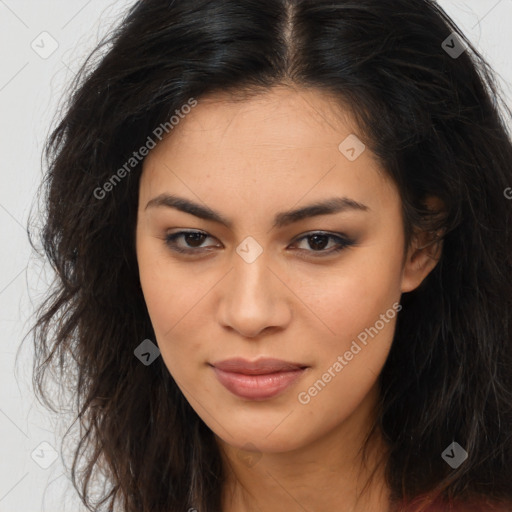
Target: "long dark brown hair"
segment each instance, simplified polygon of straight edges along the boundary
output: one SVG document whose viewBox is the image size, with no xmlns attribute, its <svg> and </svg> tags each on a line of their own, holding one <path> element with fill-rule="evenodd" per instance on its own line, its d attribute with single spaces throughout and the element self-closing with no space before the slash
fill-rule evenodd
<svg viewBox="0 0 512 512">
<path fill-rule="evenodd" d="M 160 357 L 146 367 L 133 353 L 144 339 L 156 340 L 140 286 L 134 241 L 141 161 L 127 167 L 126 162 L 173 113 L 191 100 L 220 91 L 236 95 L 261 94 L 278 85 L 289 84 L 331 94 L 355 116 L 365 143 L 400 189 L 407 244 L 415 227 L 443 232 L 443 251 L 439 263 L 417 289 L 403 295 L 393 344 L 381 376 L 378 425 L 391 449 L 384 469 L 396 504 L 424 496 L 446 500 L 512 500 L 512 234 L 511 229 L 512 145 L 506 122 L 512 118 L 489 65 L 434 0 L 146 0 L 136 2 L 113 32 L 99 44 L 78 73 L 45 149 L 44 210 L 39 216 L 44 225 L 38 241 L 57 276 L 34 321 L 34 388 L 45 404 L 57 413 L 47 380 L 51 375 L 74 396 L 81 437 L 73 456 L 72 482 L 88 510 L 113 510 L 117 503 L 127 512 L 184 512 L 193 506 L 201 512 L 220 512 L 224 471 L 214 436 L 183 396 Z M 453 442 L 458 442 L 470 456 L 453 470 L 440 455 Z M 426 196 L 439 197 L 447 208 L 441 216 L 425 208 Z M 92 501 L 91 484 L 100 473 L 109 486 Z"/>
</svg>

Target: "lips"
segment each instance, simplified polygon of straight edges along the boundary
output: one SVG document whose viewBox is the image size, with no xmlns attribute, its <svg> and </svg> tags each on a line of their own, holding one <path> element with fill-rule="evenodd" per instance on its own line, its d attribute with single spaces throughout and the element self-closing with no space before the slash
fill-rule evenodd
<svg viewBox="0 0 512 512">
<path fill-rule="evenodd" d="M 261 375 L 285 371 L 292 371 L 302 369 L 307 366 L 297 363 L 289 362 L 281 360 L 268 358 L 261 359 L 253 362 L 240 358 L 234 358 L 214 363 L 211 365 L 226 372 L 240 373 L 248 375 Z"/>
<path fill-rule="evenodd" d="M 211 365 L 219 382 L 232 393 L 239 397 L 254 400 L 265 400 L 278 395 L 295 382 L 305 371 L 307 366 L 298 363 L 266 358 L 251 362 L 240 358 L 235 358 L 213 363 Z"/>
</svg>

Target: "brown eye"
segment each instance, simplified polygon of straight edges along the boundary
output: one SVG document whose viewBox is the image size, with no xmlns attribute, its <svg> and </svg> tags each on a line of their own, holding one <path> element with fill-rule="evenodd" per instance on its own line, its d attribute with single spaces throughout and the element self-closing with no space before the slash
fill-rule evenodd
<svg viewBox="0 0 512 512">
<path fill-rule="evenodd" d="M 312 250 L 305 249 L 305 252 L 313 253 L 313 257 L 318 257 L 327 256 L 338 252 L 346 248 L 355 244 L 355 241 L 342 235 L 337 235 L 321 232 L 316 232 L 304 236 L 297 240 L 300 242 L 307 239 L 307 244 Z M 333 240 L 337 241 L 329 250 L 325 250 L 329 243 L 329 240 Z"/>
<path fill-rule="evenodd" d="M 165 239 L 165 243 L 173 250 L 182 253 L 194 253 L 201 252 L 193 249 L 205 249 L 200 247 L 204 240 L 210 236 L 205 233 L 198 231 L 182 231 L 174 234 L 167 235 Z M 185 246 L 179 246 L 175 241 L 182 237 Z"/>
</svg>

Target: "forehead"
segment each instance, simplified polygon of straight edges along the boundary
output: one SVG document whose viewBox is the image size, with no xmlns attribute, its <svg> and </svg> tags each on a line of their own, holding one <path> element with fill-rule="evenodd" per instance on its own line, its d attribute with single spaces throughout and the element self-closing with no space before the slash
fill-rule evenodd
<svg viewBox="0 0 512 512">
<path fill-rule="evenodd" d="M 176 145 L 199 142 L 193 150 L 200 152 L 202 148 L 214 142 L 217 148 L 229 149 L 235 152 L 240 149 L 240 143 L 244 143 L 244 148 L 267 148 L 284 151 L 311 147 L 332 148 L 333 141 L 338 141 L 346 133 L 356 133 L 358 129 L 350 113 L 330 96 L 317 90 L 291 89 L 287 87 L 277 87 L 264 93 L 253 95 L 246 99 L 236 98 L 225 93 L 218 93 L 201 98 L 191 112 L 183 117 L 171 135 Z"/>
<path fill-rule="evenodd" d="M 140 193 L 147 195 L 165 192 L 181 192 L 190 195 L 191 189 L 206 203 L 225 204 L 225 195 L 234 194 L 245 204 L 261 204 L 275 210 L 269 203 L 292 206 L 303 199 L 308 202 L 321 199 L 336 192 L 364 203 L 377 205 L 387 200 L 396 200 L 396 191 L 375 156 L 367 148 L 352 162 L 338 147 L 349 137 L 357 136 L 359 130 L 348 110 L 344 110 L 332 97 L 315 90 L 291 90 L 287 88 L 277 88 L 268 92 L 242 100 L 234 100 L 224 93 L 199 99 L 198 103 L 150 153 L 144 162 Z"/>
</svg>

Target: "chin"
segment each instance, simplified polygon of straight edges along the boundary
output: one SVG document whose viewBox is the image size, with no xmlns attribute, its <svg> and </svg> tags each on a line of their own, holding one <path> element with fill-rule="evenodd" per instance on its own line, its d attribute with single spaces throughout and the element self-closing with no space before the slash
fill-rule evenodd
<svg viewBox="0 0 512 512">
<path fill-rule="evenodd" d="M 232 423 L 225 428 L 221 433 L 215 433 L 216 438 L 229 445 L 240 450 L 249 451 L 255 450 L 264 453 L 283 453 L 292 451 L 301 447 L 308 442 L 307 436 L 298 435 L 297 428 L 289 424 L 288 425 L 280 424 L 287 415 L 283 415 L 279 421 L 274 421 L 259 426 L 251 425 L 236 425 Z"/>
</svg>

